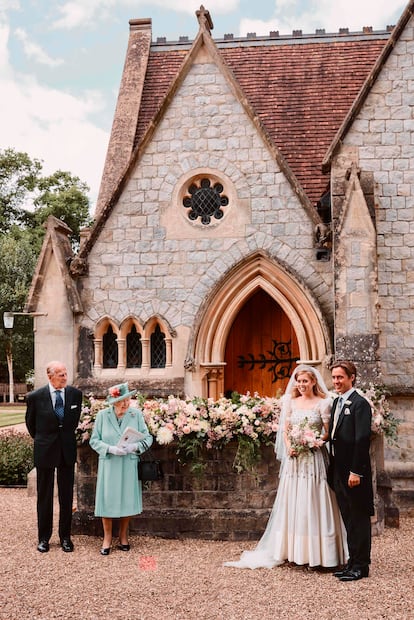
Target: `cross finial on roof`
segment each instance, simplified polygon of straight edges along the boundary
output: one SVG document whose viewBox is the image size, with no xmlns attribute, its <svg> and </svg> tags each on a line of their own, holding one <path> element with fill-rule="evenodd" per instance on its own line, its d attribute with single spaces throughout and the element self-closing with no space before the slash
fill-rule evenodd
<svg viewBox="0 0 414 620">
<path fill-rule="evenodd" d="M 199 10 L 196 11 L 196 14 L 200 27 L 204 27 L 210 32 L 214 27 L 209 11 L 205 9 L 203 5 L 201 5 Z"/>
</svg>

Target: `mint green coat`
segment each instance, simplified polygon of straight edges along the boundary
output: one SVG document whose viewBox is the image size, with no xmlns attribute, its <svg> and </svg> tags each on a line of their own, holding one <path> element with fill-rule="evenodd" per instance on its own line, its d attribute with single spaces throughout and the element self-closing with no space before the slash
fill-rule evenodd
<svg viewBox="0 0 414 620">
<path fill-rule="evenodd" d="M 90 446 L 99 454 L 95 504 L 95 516 L 113 518 L 136 515 L 142 512 L 142 490 L 141 483 L 138 479 L 138 453 L 116 456 L 109 453 L 108 448 L 117 444 L 123 432 L 127 427 L 131 427 L 143 433 L 146 437 L 139 442 L 139 453 L 143 451 L 153 443 L 153 437 L 149 432 L 140 409 L 129 407 L 119 424 L 113 407 L 111 406 L 98 412 L 90 440 Z"/>
</svg>

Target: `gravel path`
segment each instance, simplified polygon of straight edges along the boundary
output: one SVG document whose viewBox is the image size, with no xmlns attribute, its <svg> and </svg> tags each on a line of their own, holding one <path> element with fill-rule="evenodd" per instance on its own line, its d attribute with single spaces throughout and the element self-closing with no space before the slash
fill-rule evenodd
<svg viewBox="0 0 414 620">
<path fill-rule="evenodd" d="M 6 620 L 47 620 L 59 618 L 70 620 L 185 620 L 237 620 L 298 619 L 339 620 L 414 619 L 414 519 L 402 519 L 399 530 L 387 529 L 382 536 L 373 538 L 371 577 L 354 583 L 341 583 L 330 574 L 287 567 L 251 571 L 222 567 L 223 561 L 237 559 L 242 550 L 253 545 L 243 542 L 214 542 L 194 540 L 179 541 L 133 536 L 129 553 L 114 550 L 107 558 L 99 555 L 101 540 L 95 537 L 74 536 L 75 553 L 65 553 L 59 548 L 56 534 L 52 537 L 50 553 L 40 554 L 36 549 L 36 534 L 35 497 L 28 497 L 26 489 L 2 488 L 0 492 L 1 515 L 0 520 L 0 618 Z"/>
</svg>

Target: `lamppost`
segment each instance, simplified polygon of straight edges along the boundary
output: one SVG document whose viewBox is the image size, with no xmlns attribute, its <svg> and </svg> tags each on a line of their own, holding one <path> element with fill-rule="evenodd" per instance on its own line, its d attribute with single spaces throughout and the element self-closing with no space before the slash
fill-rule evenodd
<svg viewBox="0 0 414 620">
<path fill-rule="evenodd" d="M 14 403 L 14 389 L 13 366 L 12 343 L 12 333 L 14 322 L 14 312 L 4 312 L 3 316 L 4 328 L 6 339 L 5 344 L 7 365 L 8 369 L 9 379 L 9 403 Z"/>
<path fill-rule="evenodd" d="M 13 312 L 7 311 L 3 313 L 4 332 L 5 330 L 6 340 L 5 347 L 9 378 L 9 403 L 14 403 L 14 389 L 13 366 L 12 343 L 12 334 L 14 323 L 14 316 L 19 315 L 34 317 L 39 316 L 47 316 L 47 313 L 37 312 L 28 313 L 22 312 Z"/>
</svg>

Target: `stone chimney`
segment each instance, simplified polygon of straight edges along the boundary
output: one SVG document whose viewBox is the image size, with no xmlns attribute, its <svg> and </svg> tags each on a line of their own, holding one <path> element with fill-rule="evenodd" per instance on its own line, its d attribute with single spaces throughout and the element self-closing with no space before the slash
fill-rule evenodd
<svg viewBox="0 0 414 620">
<path fill-rule="evenodd" d="M 122 173 L 128 163 L 132 153 L 144 82 L 147 66 L 151 41 L 151 18 L 133 19 L 129 21 L 130 27 L 130 32 L 126 56 L 112 128 L 94 217 L 97 217 L 112 194 L 120 179 Z"/>
</svg>

